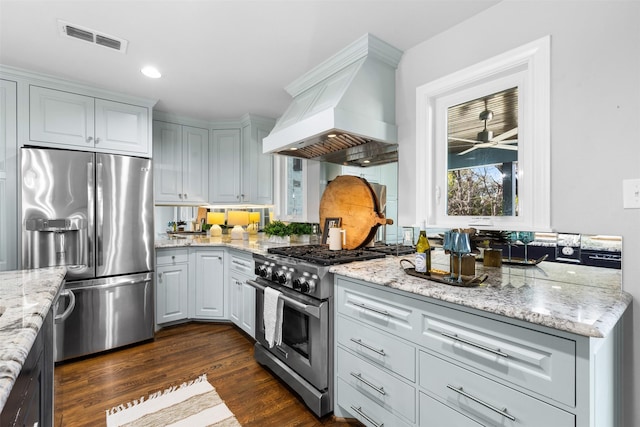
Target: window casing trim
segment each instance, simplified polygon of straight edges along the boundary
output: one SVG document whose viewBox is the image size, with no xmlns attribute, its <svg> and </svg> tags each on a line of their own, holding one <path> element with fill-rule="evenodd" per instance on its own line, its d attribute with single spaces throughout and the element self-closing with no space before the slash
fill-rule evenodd
<svg viewBox="0 0 640 427">
<path fill-rule="evenodd" d="M 467 225 L 489 229 L 503 229 L 537 231 L 547 231 L 551 230 L 550 217 L 550 35 L 416 88 L 416 224 L 425 219 L 429 227 L 459 227 Z M 438 209 L 438 199 L 446 200 L 441 193 L 446 190 L 446 173 L 436 177 L 438 144 L 446 144 L 446 115 L 438 114 L 438 104 L 440 100 L 458 91 L 467 90 L 475 85 L 487 84 L 507 78 L 522 72 L 521 110 L 519 124 L 519 137 L 523 137 L 522 147 L 519 147 L 519 183 L 524 187 L 520 189 L 520 215 L 508 217 L 488 217 L 476 218 L 445 215 L 446 209 Z"/>
</svg>

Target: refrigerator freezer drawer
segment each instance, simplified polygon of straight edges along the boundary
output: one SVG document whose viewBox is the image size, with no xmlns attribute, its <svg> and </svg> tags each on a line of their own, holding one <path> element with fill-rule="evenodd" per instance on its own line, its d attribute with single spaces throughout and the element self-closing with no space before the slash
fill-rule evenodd
<svg viewBox="0 0 640 427">
<path fill-rule="evenodd" d="M 154 334 L 154 317 L 153 272 L 134 275 L 72 283 L 67 282 L 66 289 L 75 294 L 75 307 L 67 319 L 55 327 L 55 358 L 56 362 L 107 350 L 153 338 Z M 63 311 L 66 307 L 59 307 L 58 310 Z"/>
</svg>

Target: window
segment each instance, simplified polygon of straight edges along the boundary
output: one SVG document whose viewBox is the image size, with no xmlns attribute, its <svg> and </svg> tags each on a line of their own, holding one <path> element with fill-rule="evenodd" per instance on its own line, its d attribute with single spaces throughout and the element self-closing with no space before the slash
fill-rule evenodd
<svg viewBox="0 0 640 427">
<path fill-rule="evenodd" d="M 517 171 L 518 159 L 518 130 L 519 114 L 518 79 L 514 79 L 515 86 L 473 99 L 447 107 L 446 192 L 446 215 L 451 216 L 484 217 L 518 215 Z M 462 91 L 460 95 L 465 96 L 467 91 Z M 501 83 L 510 83 L 508 78 Z"/>
<path fill-rule="evenodd" d="M 480 226 L 485 229 L 550 230 L 550 149 L 549 110 L 550 38 L 544 38 L 425 85 L 417 89 L 416 193 L 416 221 L 426 220 L 430 227 L 443 227 Z"/>
</svg>

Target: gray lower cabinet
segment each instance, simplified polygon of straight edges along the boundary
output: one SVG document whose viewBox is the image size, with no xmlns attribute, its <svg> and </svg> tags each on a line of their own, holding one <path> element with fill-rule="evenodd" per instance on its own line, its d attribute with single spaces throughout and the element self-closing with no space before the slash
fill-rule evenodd
<svg viewBox="0 0 640 427">
<path fill-rule="evenodd" d="M 580 427 L 617 426 L 620 422 L 616 396 L 620 386 L 618 349 L 621 338 L 620 324 L 605 338 L 590 338 L 544 327 L 336 275 L 335 302 L 335 414 L 341 417 L 356 418 L 368 426 L 404 425 L 438 427 L 463 426 L 529 426 Z"/>
<path fill-rule="evenodd" d="M 156 258 L 156 323 L 161 324 L 188 319 L 189 272 L 189 260 L 188 249 L 164 249 L 157 251 Z"/>
<path fill-rule="evenodd" d="M 48 427 L 53 425 L 53 398 L 54 376 L 53 347 L 53 310 L 50 310 L 44 321 L 24 364 L 0 415 L 0 425 L 4 427 L 23 426 L 41 426 Z"/>
<path fill-rule="evenodd" d="M 165 325 L 190 319 L 207 320 L 227 320 L 227 292 L 225 258 L 225 249 L 218 247 L 211 248 L 203 247 L 196 248 L 165 248 L 156 250 L 156 325 Z"/>
<path fill-rule="evenodd" d="M 191 252 L 193 257 L 190 265 L 194 272 L 193 276 L 194 282 L 193 291 L 189 295 L 191 299 L 189 316 L 194 319 L 205 319 L 209 320 L 218 319 L 225 319 L 225 286 L 225 267 L 224 263 L 225 255 L 225 250 L 220 248 L 211 249 L 209 248 L 197 248 Z"/>
<path fill-rule="evenodd" d="M 255 278 L 254 269 L 254 263 L 251 254 L 239 251 L 231 251 L 230 254 L 228 282 L 230 303 L 229 304 L 229 316 L 231 321 L 247 333 L 250 337 L 255 338 L 256 293 L 255 288 L 246 282 Z"/>
<path fill-rule="evenodd" d="M 453 426 L 460 427 L 481 427 L 481 424 L 466 416 L 456 411 L 452 411 L 450 407 L 431 397 L 420 391 L 419 395 L 420 411 L 420 425 L 424 426 L 443 427 L 449 427 Z"/>
</svg>

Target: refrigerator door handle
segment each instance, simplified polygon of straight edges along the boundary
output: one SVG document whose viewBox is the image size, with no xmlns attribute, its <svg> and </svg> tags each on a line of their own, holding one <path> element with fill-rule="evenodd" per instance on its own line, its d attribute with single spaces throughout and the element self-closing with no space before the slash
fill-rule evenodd
<svg viewBox="0 0 640 427">
<path fill-rule="evenodd" d="M 97 159 L 96 181 L 96 185 L 95 189 L 96 193 L 96 247 L 96 265 L 99 267 L 103 265 L 103 245 L 104 229 L 103 231 L 104 223 L 104 200 L 103 169 L 103 165 L 101 161 Z"/>
<path fill-rule="evenodd" d="M 71 314 L 75 307 L 76 303 L 75 295 L 72 290 L 66 289 L 60 293 L 60 298 L 65 297 L 69 297 L 69 304 L 63 313 L 55 316 L 54 321 L 57 324 L 63 323 Z"/>
<path fill-rule="evenodd" d="M 84 264 L 91 269 L 94 267 L 93 252 L 92 248 L 95 237 L 94 231 L 95 217 L 94 209 L 88 208 L 87 211 L 88 222 L 87 233 L 87 245 L 83 252 Z M 87 203 L 88 207 L 93 207 L 95 203 L 94 176 L 94 162 L 90 160 L 87 164 Z"/>
</svg>

